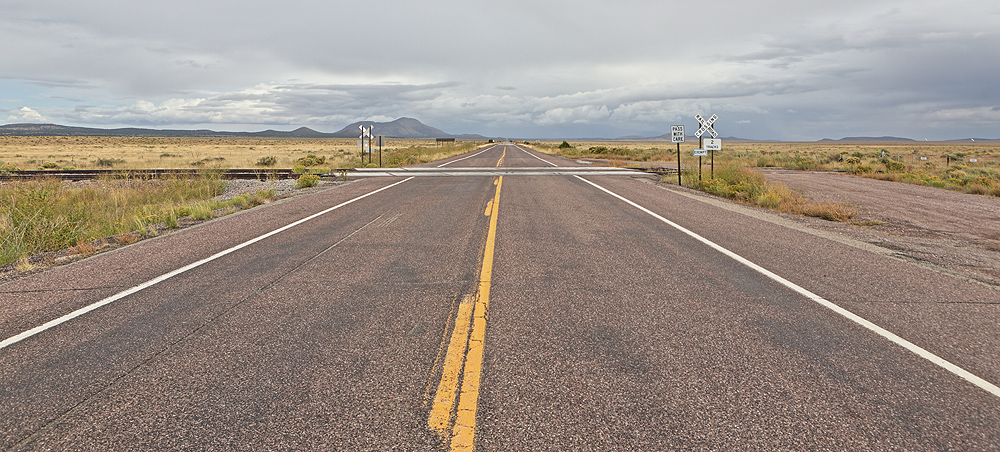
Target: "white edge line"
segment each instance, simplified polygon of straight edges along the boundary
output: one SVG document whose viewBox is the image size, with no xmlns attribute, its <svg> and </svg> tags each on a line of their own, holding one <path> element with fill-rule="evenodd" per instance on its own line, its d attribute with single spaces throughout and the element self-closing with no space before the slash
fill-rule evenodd
<svg viewBox="0 0 1000 452">
<path fill-rule="evenodd" d="M 4 340 L 0 344 L 1 349 L 90 312 L 132 294 L 140 291 L 238 250 L 316 218 L 344 206 L 393 187 L 414 178 L 410 177 L 374 191 L 362 195 L 277 229 L 235 246 L 152 279 L 143 283 L 52 320 Z"/>
<path fill-rule="evenodd" d="M 923 358 L 960 377 L 995 396 L 1000 397 L 1000 387 L 991 383 L 964 369 L 910 342 L 887 330 L 799 286 L 723 247 L 619 195 L 580 176 L 573 176 L 646 213 L 738 262 L 844 317 Z"/>
<path fill-rule="evenodd" d="M 537 159 L 554 167 L 558 167 L 558 165 L 552 163 L 532 153 L 527 151 L 526 149 L 522 148 L 518 145 L 513 145 L 518 149 Z"/>
<path fill-rule="evenodd" d="M 492 145 L 494 146 L 490 146 L 477 153 L 458 159 L 451 161 L 445 163 L 437 166 L 437 169 L 453 163 L 474 157 L 479 155 L 499 145 L 497 144 Z"/>
</svg>

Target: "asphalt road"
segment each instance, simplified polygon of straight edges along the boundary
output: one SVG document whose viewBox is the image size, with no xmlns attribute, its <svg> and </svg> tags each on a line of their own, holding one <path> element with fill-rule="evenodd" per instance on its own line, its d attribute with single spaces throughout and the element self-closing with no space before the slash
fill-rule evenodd
<svg viewBox="0 0 1000 452">
<path fill-rule="evenodd" d="M 0 450 L 460 450 L 467 445 L 483 450 L 1000 450 L 1000 303 L 997 290 L 706 203 L 682 189 L 658 186 L 637 175 L 488 175 L 473 173 L 417 177 L 374 177 L 236 214 L 2 285 L 0 292 Z M 468 168 L 578 166 L 572 161 L 502 144 L 430 166 Z M 104 299 L 106 303 L 33 334 L 21 334 Z M 443 424 L 435 424 L 430 413 L 445 399 Z"/>
</svg>

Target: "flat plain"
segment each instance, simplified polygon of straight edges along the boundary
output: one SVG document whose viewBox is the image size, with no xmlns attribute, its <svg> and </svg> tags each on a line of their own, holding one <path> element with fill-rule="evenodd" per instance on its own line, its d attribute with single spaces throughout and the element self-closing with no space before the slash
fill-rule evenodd
<svg viewBox="0 0 1000 452">
<path fill-rule="evenodd" d="M 84 169 L 106 167 L 121 169 L 189 168 L 209 167 L 228 168 L 255 168 L 262 157 L 275 157 L 274 168 L 293 168 L 298 160 L 311 154 L 326 159 L 325 165 L 334 168 L 360 166 L 360 150 L 355 139 L 273 139 L 98 137 L 24 137 L 0 136 L 0 165 L 28 170 L 46 168 L 75 168 Z M 405 139 L 390 139 L 382 152 L 388 154 L 410 149 L 445 149 L 431 140 Z"/>
</svg>

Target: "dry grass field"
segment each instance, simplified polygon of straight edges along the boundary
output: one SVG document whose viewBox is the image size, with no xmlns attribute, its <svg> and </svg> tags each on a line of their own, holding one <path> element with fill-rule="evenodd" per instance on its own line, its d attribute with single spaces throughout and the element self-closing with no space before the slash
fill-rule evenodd
<svg viewBox="0 0 1000 452">
<path fill-rule="evenodd" d="M 980 157 L 977 162 L 964 162 L 967 166 L 1000 168 L 1000 142 L 845 142 L 831 141 L 809 142 L 724 142 L 722 151 L 716 153 L 716 164 L 737 160 L 750 166 L 761 167 L 773 167 L 777 166 L 802 169 L 841 170 L 850 167 L 842 160 L 860 154 L 862 162 L 876 163 L 883 151 L 894 158 L 898 156 L 904 163 L 919 163 L 925 166 L 937 164 L 944 166 L 947 162 L 943 157 L 950 154 L 954 159 L 951 164 L 962 164 L 963 159 Z M 560 148 L 562 141 L 531 142 L 540 150 L 575 157 L 592 157 L 609 159 L 621 165 L 629 165 L 638 162 L 676 162 L 676 145 L 668 142 L 618 141 L 609 142 L 587 141 L 567 141 L 571 148 Z M 680 144 L 683 164 L 695 164 L 698 158 L 692 156 L 692 151 L 699 146 L 696 140 Z M 919 161 L 920 156 L 928 157 L 928 161 Z"/>
<path fill-rule="evenodd" d="M 1000 196 L 1000 142 L 828 142 L 723 142 L 723 150 L 715 153 L 715 169 L 734 167 L 749 168 L 760 167 L 775 167 L 808 170 L 843 171 L 862 176 L 977 194 Z M 677 160 L 676 144 L 662 142 L 541 142 L 533 144 L 540 150 L 575 158 L 591 158 L 606 159 L 613 166 L 658 166 L 675 167 Z M 685 185 L 695 187 L 699 185 L 697 166 L 698 158 L 692 156 L 692 150 L 698 146 L 696 142 L 681 144 L 681 159 Z M 702 161 L 704 172 L 703 177 L 708 177 L 707 169 L 710 159 L 706 156 Z"/>
<path fill-rule="evenodd" d="M 297 172 L 328 173 L 333 169 L 377 165 L 378 153 L 374 155 L 373 163 L 362 162 L 356 140 L 338 139 L 224 139 L 61 137 L 0 137 L 0 173 L 11 170 L 56 168 L 69 169 L 109 168 L 127 170 L 189 168 L 202 168 L 199 177 L 152 180 L 145 176 L 124 171 L 120 176 L 103 180 L 75 183 L 46 180 L 0 182 L 0 266 L 19 261 L 25 268 L 28 256 L 72 248 L 86 254 L 90 242 L 112 236 L 131 241 L 148 235 L 160 225 L 176 229 L 179 219 L 187 217 L 197 220 L 210 218 L 220 211 L 228 212 L 268 202 L 275 194 L 267 191 L 243 195 L 224 201 L 216 199 L 228 186 L 216 169 L 269 167 L 290 168 Z M 393 140 L 383 150 L 382 160 L 386 167 L 430 162 L 472 150 L 477 145 L 471 141 L 438 145 L 432 140 Z M 303 175 L 298 178 L 299 189 L 315 185 L 319 176 Z"/>
<path fill-rule="evenodd" d="M 701 172 L 698 166 L 699 159 L 692 155 L 696 142 L 681 144 L 682 185 L 746 204 L 785 213 L 815 217 L 846 223 L 856 223 L 854 207 L 839 203 L 813 201 L 780 183 L 773 183 L 752 168 L 778 167 L 805 170 L 841 171 L 860 176 L 946 189 L 974 194 L 1000 196 L 1000 143 L 912 142 L 812 142 L 804 143 L 750 142 L 723 142 L 723 150 L 715 153 L 714 170 L 708 168 L 710 158 L 702 158 Z M 536 149 L 569 157 L 607 160 L 611 166 L 628 167 L 662 166 L 672 168 L 677 166 L 677 145 L 664 142 L 540 142 L 532 144 Z M 675 177 L 663 177 L 664 182 L 676 182 Z"/>
<path fill-rule="evenodd" d="M 187 138 L 99 137 L 21 137 L 1 136 L 0 141 L 0 168 L 33 170 L 48 168 L 77 169 L 108 168 L 122 169 L 183 168 L 249 168 L 260 167 L 261 159 L 274 158 L 272 167 L 293 169 L 301 158 L 313 155 L 323 160 L 322 166 L 330 168 L 349 168 L 362 166 L 357 139 L 267 139 Z M 417 150 L 421 158 L 410 158 L 411 163 L 441 154 L 448 155 L 454 148 L 465 144 L 439 146 L 432 140 L 402 139 L 390 139 L 383 149 L 383 163 L 388 164 L 391 158 L 404 162 Z M 378 160 L 377 147 L 374 162 Z"/>
</svg>

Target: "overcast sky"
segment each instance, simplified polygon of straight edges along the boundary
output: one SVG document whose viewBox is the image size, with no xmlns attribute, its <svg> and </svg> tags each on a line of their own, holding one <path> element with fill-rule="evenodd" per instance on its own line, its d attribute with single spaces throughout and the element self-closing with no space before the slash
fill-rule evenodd
<svg viewBox="0 0 1000 452">
<path fill-rule="evenodd" d="M 539 138 L 608 137 L 667 134 L 670 124 L 684 124 L 692 134 L 695 114 L 720 116 L 715 128 L 722 136 L 791 140 L 890 135 L 935 140 L 971 137 L 1000 138 L 1000 3 L 995 0 L 840 0 L 836 2 L 715 0 L 711 1 L 509 1 L 175 0 L 155 2 L 128 0 L 0 0 L 0 123 L 38 122 L 100 127 L 205 128 L 230 131 L 289 130 L 302 126 L 331 133 L 356 120 L 388 121 L 406 115 L 450 133 Z"/>
</svg>

